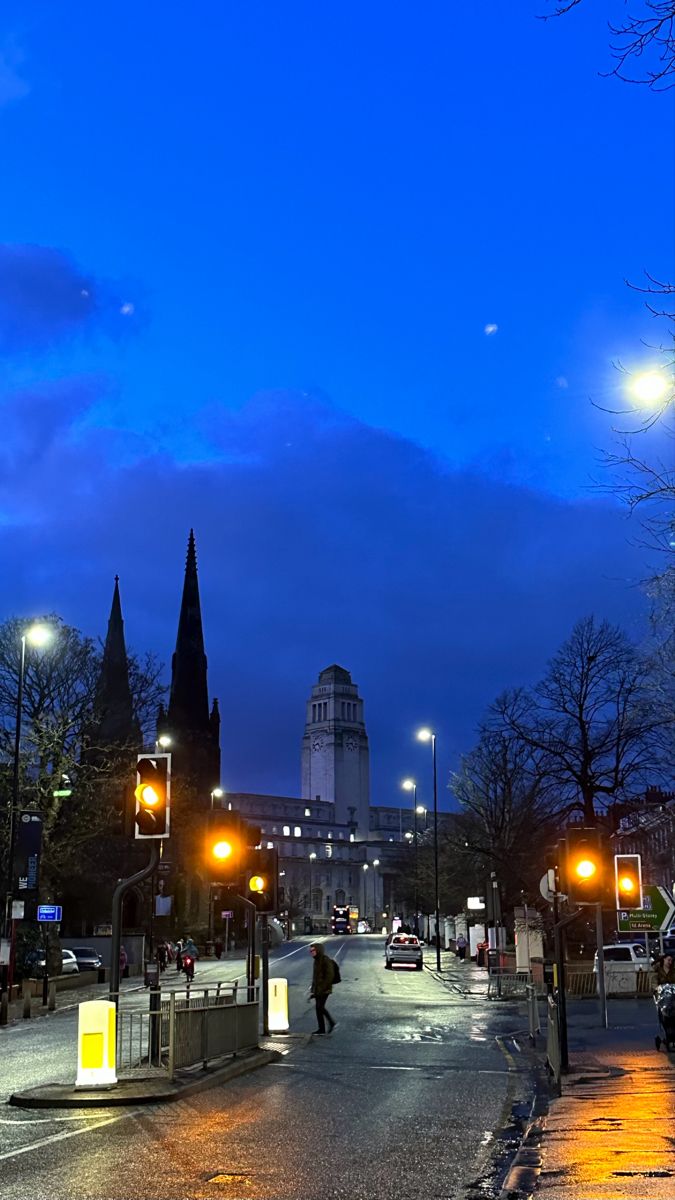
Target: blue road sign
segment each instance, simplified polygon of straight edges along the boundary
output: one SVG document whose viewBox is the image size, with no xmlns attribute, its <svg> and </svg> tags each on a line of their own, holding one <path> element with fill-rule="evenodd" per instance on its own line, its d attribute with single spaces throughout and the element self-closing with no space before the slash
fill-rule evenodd
<svg viewBox="0 0 675 1200">
<path fill-rule="evenodd" d="M 62 918 L 62 906 L 58 905 L 38 905 L 37 914 L 37 920 L 40 922 L 61 922 Z"/>
</svg>

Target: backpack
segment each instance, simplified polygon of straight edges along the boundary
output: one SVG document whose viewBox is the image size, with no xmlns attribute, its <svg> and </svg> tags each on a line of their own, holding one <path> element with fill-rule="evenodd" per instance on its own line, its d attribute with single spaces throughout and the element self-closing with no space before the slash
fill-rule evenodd
<svg viewBox="0 0 675 1200">
<path fill-rule="evenodd" d="M 333 972 L 332 985 L 341 982 L 341 976 L 339 966 L 336 960 L 330 959 L 332 966 Z"/>
</svg>

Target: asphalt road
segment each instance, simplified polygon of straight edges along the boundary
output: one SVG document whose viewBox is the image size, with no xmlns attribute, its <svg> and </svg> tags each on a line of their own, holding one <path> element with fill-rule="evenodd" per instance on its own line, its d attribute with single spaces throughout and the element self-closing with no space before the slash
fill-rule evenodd
<svg viewBox="0 0 675 1200">
<path fill-rule="evenodd" d="M 311 967 L 307 938 L 287 944 L 274 953 L 270 973 L 288 978 L 292 1035 L 273 1043 L 284 1052 L 279 1063 L 175 1104 L 91 1112 L 2 1109 L 0 1120 L 0 1172 L 3 1200 L 218 1200 L 323 1200 L 327 1198 L 396 1197 L 452 1200 L 494 1194 L 487 1182 L 496 1141 L 514 1106 L 528 1095 L 531 1080 L 514 1042 L 497 1040 L 519 1025 L 515 1010 L 487 1004 L 475 967 L 455 965 L 450 978 L 440 982 L 430 970 L 383 969 L 383 938 L 365 936 L 330 940 L 330 952 L 340 960 L 342 979 L 328 1005 L 338 1024 L 331 1037 L 312 1038 L 315 1019 L 308 993 Z M 63 1072 L 64 1053 L 71 1056 L 75 1014 L 66 1011 L 0 1032 L 0 1089 L 3 1099 L 17 1087 L 69 1077 Z M 232 976 L 233 964 L 200 964 L 195 984 Z"/>
</svg>

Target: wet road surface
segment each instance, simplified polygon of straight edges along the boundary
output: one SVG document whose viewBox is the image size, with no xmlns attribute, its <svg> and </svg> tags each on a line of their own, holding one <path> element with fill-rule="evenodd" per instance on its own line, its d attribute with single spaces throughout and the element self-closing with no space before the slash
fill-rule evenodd
<svg viewBox="0 0 675 1200">
<path fill-rule="evenodd" d="M 453 1200 L 476 1194 L 473 1183 L 488 1172 L 496 1133 L 508 1122 L 512 1106 L 528 1095 L 531 1086 L 526 1062 L 519 1060 L 517 1042 L 496 1040 L 519 1024 L 513 1009 L 488 1004 L 478 984 L 470 995 L 463 983 L 476 969 L 457 965 L 455 986 L 441 983 L 430 971 L 383 970 L 383 940 L 377 937 L 330 939 L 329 951 L 340 960 L 342 979 L 328 1005 L 339 1024 L 331 1037 L 311 1037 L 315 1019 L 307 994 L 311 970 L 308 942 L 289 943 L 274 954 L 271 973 L 289 979 L 292 1034 L 273 1043 L 284 1055 L 279 1063 L 178 1103 L 133 1110 L 38 1112 L 3 1108 L 0 1126 L 0 1172 L 3 1200 L 123 1200 L 259 1199 L 322 1200 L 326 1197 L 400 1197 Z M 41 1066 L 43 1083 L 51 1025 L 47 1018 L 14 1040 L 31 1080 Z M 8 1064 L 14 1076 L 20 1069 L 13 1050 Z"/>
</svg>

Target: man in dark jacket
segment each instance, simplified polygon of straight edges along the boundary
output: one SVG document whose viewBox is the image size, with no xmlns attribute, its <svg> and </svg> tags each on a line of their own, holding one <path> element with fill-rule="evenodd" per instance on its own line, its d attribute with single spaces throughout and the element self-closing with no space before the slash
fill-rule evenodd
<svg viewBox="0 0 675 1200">
<path fill-rule="evenodd" d="M 313 943 L 310 947 L 310 952 L 313 958 L 313 972 L 310 996 L 314 997 L 318 1029 L 314 1032 L 321 1035 L 326 1035 L 325 1019 L 327 1019 L 330 1027 L 328 1032 L 332 1033 L 336 1023 L 325 1008 L 328 996 L 332 993 L 333 971 L 332 960 L 325 954 L 323 945 L 319 943 Z"/>
</svg>

